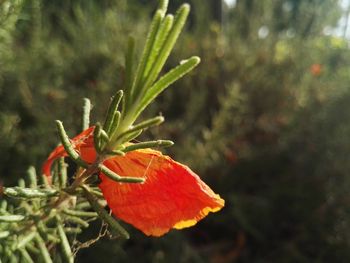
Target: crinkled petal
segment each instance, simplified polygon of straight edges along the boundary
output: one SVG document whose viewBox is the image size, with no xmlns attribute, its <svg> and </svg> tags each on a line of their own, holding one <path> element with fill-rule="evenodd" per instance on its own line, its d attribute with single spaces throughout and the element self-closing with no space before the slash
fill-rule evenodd
<svg viewBox="0 0 350 263">
<path fill-rule="evenodd" d="M 219 211 L 224 205 L 224 200 L 220 196 L 216 194 L 193 172 L 188 167 L 177 162 L 157 151 L 149 149 L 128 152 L 125 156 L 114 156 L 103 163 L 110 169 L 121 176 L 128 176 L 143 177 L 147 179 L 144 184 L 121 183 L 116 182 L 110 179 L 103 174 L 100 174 L 101 182 L 100 187 L 106 200 L 114 215 L 122 220 L 131 224 L 148 235 L 156 236 L 160 236 L 166 233 L 172 228 L 179 229 L 192 226 L 209 213 Z M 95 160 L 96 154 L 93 143 L 93 131 L 94 127 L 90 127 L 71 140 L 74 147 L 80 154 L 84 161 L 91 163 Z M 60 157 L 68 156 L 61 144 L 51 153 L 42 168 L 45 175 L 50 176 L 50 172 L 51 166 L 54 160 Z"/>
<path fill-rule="evenodd" d="M 111 158 L 104 162 L 107 167 L 121 176 L 128 176 L 143 177 L 147 179 L 144 184 L 119 183 L 112 180 L 102 174 L 100 176 L 102 181 L 99 185 L 108 204 L 115 216 L 131 224 L 142 231 L 147 235 L 160 236 L 166 233 L 173 228 L 180 229 L 192 226 L 209 213 L 219 211 L 224 205 L 224 200 L 220 196 L 216 194 L 193 172 L 188 167 L 177 162 L 157 151 L 146 149 L 131 152 L 122 157 L 118 156 Z"/>
</svg>

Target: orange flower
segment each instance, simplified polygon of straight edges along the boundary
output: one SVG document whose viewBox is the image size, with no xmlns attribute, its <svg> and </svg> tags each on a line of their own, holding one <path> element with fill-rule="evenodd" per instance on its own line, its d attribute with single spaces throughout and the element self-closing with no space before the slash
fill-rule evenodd
<svg viewBox="0 0 350 263">
<path fill-rule="evenodd" d="M 199 220 L 203 218 L 210 212 L 215 212 L 221 209 L 224 205 L 224 200 L 220 196 L 216 194 L 192 171 L 188 167 L 177 162 L 157 151 L 150 149 L 136 150 L 128 153 L 124 156 L 115 156 L 104 161 L 104 165 L 121 176 L 128 176 L 143 177 L 147 180 L 143 184 L 121 183 L 116 182 L 110 179 L 102 173 L 100 173 L 101 182 L 99 186 L 106 200 L 114 215 L 139 229 L 147 235 L 160 236 L 166 233 L 172 228 L 181 229 L 195 225 Z M 72 139 L 72 143 L 83 159 L 87 162 L 92 163 L 96 157 L 96 153 L 93 147 L 93 127 L 91 127 Z M 63 156 L 67 156 L 63 146 L 58 146 L 49 156 L 43 167 L 43 171 L 48 177 L 50 174 L 50 167 L 55 159 Z"/>
<path fill-rule="evenodd" d="M 310 71 L 313 76 L 317 76 L 321 75 L 322 71 L 322 65 L 317 63 L 313 64 L 312 64 L 310 68 Z"/>
</svg>

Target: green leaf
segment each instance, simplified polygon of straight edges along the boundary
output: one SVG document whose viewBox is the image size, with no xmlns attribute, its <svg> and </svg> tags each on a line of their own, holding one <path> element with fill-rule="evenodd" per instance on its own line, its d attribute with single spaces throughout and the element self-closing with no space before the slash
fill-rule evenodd
<svg viewBox="0 0 350 263">
<path fill-rule="evenodd" d="M 142 77 L 143 77 L 142 84 L 139 86 L 144 86 L 142 87 L 147 88 L 143 83 L 145 82 L 148 75 L 149 75 L 150 71 L 155 65 L 155 64 L 159 58 L 159 53 L 173 25 L 174 18 L 173 15 L 167 15 L 164 20 L 162 22 L 157 34 L 154 44 L 149 57 L 147 61 L 145 70 Z M 145 93 L 142 89 L 142 93 Z M 142 94 L 139 95 L 142 96 Z"/>
<path fill-rule="evenodd" d="M 67 169 L 68 165 L 65 163 L 64 158 L 65 157 L 60 157 L 58 161 L 58 178 L 59 184 L 61 189 L 66 187 L 67 183 Z"/>
<path fill-rule="evenodd" d="M 134 69 L 134 56 L 135 44 L 135 40 L 134 38 L 130 36 L 128 40 L 128 46 L 127 51 L 125 55 L 125 78 L 124 91 L 125 95 L 123 99 L 123 112 L 126 112 L 131 102 L 131 91 L 133 83 Z"/>
<path fill-rule="evenodd" d="M 101 143 L 102 143 L 101 140 L 101 132 L 102 128 L 100 124 L 98 123 L 96 123 L 94 130 L 93 137 L 94 135 L 94 147 L 97 153 L 101 153 L 102 151 L 101 146 L 102 148 Z"/>
<path fill-rule="evenodd" d="M 117 139 L 110 143 L 109 146 L 111 150 L 108 150 L 108 152 L 113 153 L 115 148 L 116 147 L 123 143 L 128 142 L 136 138 L 141 134 L 143 130 L 141 129 L 140 129 L 136 131 L 130 133 L 130 132 L 123 133 L 123 135 L 118 136 Z M 112 138 L 111 141 L 113 140 Z"/>
<path fill-rule="evenodd" d="M 62 251 L 63 256 L 65 260 L 65 262 L 72 263 L 74 262 L 74 259 L 72 251 L 67 237 L 62 224 L 58 217 L 57 222 L 57 229 L 59 237 L 61 241 L 60 243 Z"/>
<path fill-rule="evenodd" d="M 90 123 L 90 118 L 91 104 L 90 100 L 88 98 L 84 98 L 83 114 L 82 123 L 82 129 L 83 131 L 87 129 L 89 127 Z"/>
<path fill-rule="evenodd" d="M 148 90 L 146 94 L 143 98 L 141 102 L 138 106 L 138 111 L 137 109 L 136 116 L 138 116 L 156 97 L 170 85 L 182 77 L 189 72 L 200 63 L 200 58 L 195 56 L 187 60 L 181 62 L 181 64 L 171 70 L 162 77 L 150 88 Z"/>
<path fill-rule="evenodd" d="M 0 203 L 0 209 L 5 211 L 6 209 L 7 211 L 8 204 L 9 203 L 5 200 L 1 200 Z"/>
<path fill-rule="evenodd" d="M 65 222 L 66 220 L 67 222 L 79 225 L 85 228 L 89 227 L 89 223 L 82 219 L 78 217 L 74 216 L 66 216 L 65 218 Z"/>
<path fill-rule="evenodd" d="M 36 189 L 17 187 L 5 187 L 3 190 L 4 195 L 14 198 L 21 198 L 25 199 L 36 198 L 48 198 L 59 195 L 59 191 L 52 189 Z"/>
<path fill-rule="evenodd" d="M 164 121 L 164 117 L 160 116 L 154 118 L 152 118 L 142 122 L 134 126 L 128 127 L 130 128 L 120 134 L 116 134 L 118 133 L 113 134 L 111 138 L 110 143 L 108 146 L 108 152 L 113 152 L 116 146 L 117 146 L 126 142 L 128 142 L 133 139 L 140 135 L 144 129 L 157 125 L 158 125 Z"/>
<path fill-rule="evenodd" d="M 2 239 L 7 237 L 11 234 L 10 233 L 9 231 L 1 231 L 0 234 L 0 239 Z"/>
<path fill-rule="evenodd" d="M 144 87 L 146 88 L 151 85 L 157 79 L 158 75 L 163 67 L 173 48 L 179 35 L 181 32 L 185 23 L 191 7 L 187 4 L 185 4 L 180 7 L 176 13 L 174 20 L 174 24 L 165 41 L 161 50 L 160 50 L 158 58 L 154 64 L 147 78 L 143 84 Z"/>
<path fill-rule="evenodd" d="M 53 262 L 51 258 L 48 250 L 43 239 L 42 239 L 40 235 L 36 235 L 35 238 L 37 244 L 41 255 L 44 263 L 53 263 Z"/>
<path fill-rule="evenodd" d="M 9 222 L 7 223 L 18 222 L 23 221 L 25 217 L 22 215 L 2 215 L 4 216 L 0 216 L 0 222 Z"/>
<path fill-rule="evenodd" d="M 65 229 L 64 227 L 64 232 L 67 234 L 80 234 L 82 231 L 82 229 L 77 227 L 74 228 L 70 227 L 66 227 Z"/>
<path fill-rule="evenodd" d="M 140 149 L 150 148 L 161 147 L 168 147 L 174 145 L 174 144 L 172 141 L 168 140 L 159 140 L 155 141 L 152 141 L 144 142 L 133 144 L 128 146 L 123 150 L 125 153 L 128 152 Z"/>
<path fill-rule="evenodd" d="M 159 5 L 158 9 L 162 12 L 163 16 L 164 16 L 167 10 L 169 0 L 159 0 Z"/>
<path fill-rule="evenodd" d="M 34 263 L 33 259 L 32 259 L 27 251 L 28 250 L 26 250 L 23 248 L 18 251 L 20 252 L 22 257 L 22 261 L 20 262 L 27 263 Z"/>
<path fill-rule="evenodd" d="M 25 185 L 25 180 L 22 178 L 21 177 L 18 181 L 18 185 L 19 187 L 23 187 L 24 189 Z"/>
<path fill-rule="evenodd" d="M 30 233 L 23 236 L 18 240 L 17 244 L 16 249 L 21 249 L 26 247 L 26 245 L 34 239 L 37 233 L 38 232 L 34 231 Z"/>
<path fill-rule="evenodd" d="M 153 47 L 156 36 L 159 29 L 159 27 L 163 18 L 163 12 L 159 9 L 155 14 L 151 23 L 145 46 L 139 63 L 137 69 L 136 73 L 136 77 L 131 90 L 131 94 L 130 95 L 132 99 L 134 99 L 138 97 L 138 93 L 140 89 L 139 85 L 142 79 L 146 65 Z"/>
<path fill-rule="evenodd" d="M 51 188 L 51 184 L 49 183 L 48 178 L 45 174 L 41 174 L 41 176 L 40 176 L 42 184 L 46 187 L 44 188 Z M 21 187 L 25 187 L 23 186 L 19 185 Z"/>
<path fill-rule="evenodd" d="M 132 177 L 120 176 L 105 166 L 101 164 L 100 164 L 99 168 L 104 175 L 105 175 L 114 181 L 118 182 L 129 183 L 142 183 L 146 180 L 144 178 L 136 177 Z"/>
<path fill-rule="evenodd" d="M 25 263 L 34 263 L 34 262 L 28 252 L 23 248 L 19 250 L 22 257 L 22 261 L 21 262 L 23 261 Z"/>
<path fill-rule="evenodd" d="M 121 118 L 121 113 L 118 111 L 116 111 L 112 121 L 110 132 L 107 134 L 112 135 L 115 130 L 117 130 L 117 129 L 119 126 Z"/>
<path fill-rule="evenodd" d="M 90 189 L 87 186 L 83 185 L 84 193 L 92 208 L 99 214 L 100 218 L 110 226 L 111 230 L 115 232 L 117 234 L 126 239 L 129 239 L 130 237 L 128 233 L 109 213 L 99 204 L 97 199 L 90 193 Z"/>
<path fill-rule="evenodd" d="M 96 217 L 97 215 L 97 213 L 93 212 L 83 211 L 67 209 L 64 209 L 63 212 L 64 213 L 68 215 L 80 217 Z"/>
<path fill-rule="evenodd" d="M 113 127 L 113 121 L 118 110 L 118 107 L 121 100 L 124 94 L 122 90 L 119 90 L 112 99 L 109 106 L 105 122 L 103 126 L 103 130 L 104 130 L 109 134 L 117 127 Z"/>
<path fill-rule="evenodd" d="M 115 155 L 121 156 L 125 156 L 125 153 L 123 151 L 119 150 L 110 150 L 112 151 L 108 151 L 107 154 L 110 155 L 114 156 Z"/>
<path fill-rule="evenodd" d="M 32 188 L 36 188 L 37 186 L 37 177 L 35 168 L 32 166 L 30 166 L 27 171 L 27 173 L 29 180 L 29 187 Z"/>
<path fill-rule="evenodd" d="M 164 117 L 160 116 L 159 116 L 152 118 L 142 122 L 130 128 L 119 136 L 122 137 L 128 134 L 130 134 L 136 132 L 140 130 L 143 130 L 151 127 L 154 126 L 161 124 L 163 121 L 164 123 Z"/>
<path fill-rule="evenodd" d="M 83 161 L 75 150 L 69 138 L 66 133 L 63 125 L 61 121 L 57 120 L 56 121 L 57 128 L 61 142 L 70 158 L 80 166 L 86 168 L 88 167 L 88 164 Z"/>
</svg>

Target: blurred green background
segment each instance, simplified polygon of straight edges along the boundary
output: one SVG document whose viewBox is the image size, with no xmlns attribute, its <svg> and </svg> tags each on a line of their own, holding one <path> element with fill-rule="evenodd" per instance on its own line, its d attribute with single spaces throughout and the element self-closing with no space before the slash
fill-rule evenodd
<svg viewBox="0 0 350 263">
<path fill-rule="evenodd" d="M 109 240 L 105 237 L 89 248 L 79 251 L 77 262 L 210 262 L 215 263 L 240 262 L 350 262 L 350 55 L 348 27 L 349 1 L 323 0 L 239 0 L 226 2 L 218 0 L 191 0 L 192 12 L 186 28 L 167 64 L 169 69 L 181 60 L 196 54 L 202 58 L 202 63 L 188 76 L 176 83 L 152 104 L 143 117 L 162 113 L 166 118 L 165 124 L 146 133 L 143 139 L 171 139 L 177 143 L 166 152 L 176 159 L 187 164 L 227 201 L 225 208 L 218 213 L 212 214 L 192 228 L 180 231 L 173 231 L 162 238 L 150 238 L 127 226 L 133 237 L 128 241 Z M 55 130 L 54 119 L 62 119 L 71 137 L 80 131 L 83 97 L 91 98 L 93 104 L 92 121 L 102 121 L 110 97 L 123 83 L 123 57 L 128 35 L 134 35 L 140 52 L 152 14 L 158 1 L 133 0 L 0 0 L 0 179 L 3 184 L 12 185 L 25 173 L 29 165 L 34 164 L 38 169 L 58 140 Z M 100 226 L 95 224 L 79 240 L 84 241 L 96 237 Z M 183 0 L 171 0 L 170 11 L 174 12 Z"/>
</svg>

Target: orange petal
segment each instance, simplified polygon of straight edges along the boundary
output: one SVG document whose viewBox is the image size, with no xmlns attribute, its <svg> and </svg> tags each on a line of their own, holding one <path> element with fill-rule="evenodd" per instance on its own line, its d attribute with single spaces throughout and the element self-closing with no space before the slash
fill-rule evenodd
<svg viewBox="0 0 350 263">
<path fill-rule="evenodd" d="M 87 162 L 91 162 L 95 159 L 96 153 L 93 147 L 93 133 L 94 127 L 90 127 L 72 139 L 71 142 L 76 150 L 80 152 L 84 153 L 83 159 Z M 64 145 L 60 145 L 54 149 L 50 154 L 46 161 L 42 167 L 42 171 L 46 176 L 50 176 L 51 172 L 51 166 L 55 159 L 62 157 L 67 156 L 67 154 L 63 146 Z"/>
<path fill-rule="evenodd" d="M 224 200 L 220 196 L 216 194 L 193 172 L 187 167 L 156 151 L 148 149 L 129 152 L 123 157 L 117 156 L 107 160 L 104 163 L 107 167 L 122 176 L 146 177 L 145 184 L 134 184 L 118 183 L 111 180 L 103 174 L 100 175 L 102 181 L 99 185 L 108 204 L 115 216 L 133 225 L 148 235 L 160 236 L 166 233 L 172 228 L 179 229 L 192 226 L 209 213 L 219 211 L 224 205 Z M 94 127 L 90 127 L 72 139 L 72 144 L 86 162 L 91 163 L 95 160 L 96 154 L 93 144 L 93 131 Z M 45 175 L 50 176 L 50 172 L 51 166 L 54 160 L 60 157 L 68 156 L 61 144 L 50 154 L 42 169 Z"/>
<path fill-rule="evenodd" d="M 99 185 L 108 204 L 115 216 L 131 224 L 142 231 L 147 235 L 160 236 L 166 233 L 172 228 L 179 229 L 192 226 L 209 213 L 219 211 L 224 205 L 224 200 L 220 196 L 216 194 L 193 172 L 187 167 L 156 151 L 150 149 L 133 151 L 127 154 L 123 157 L 119 156 L 114 157 L 104 162 L 107 167 L 121 176 L 128 176 L 143 177 L 147 179 L 144 184 L 133 184 L 119 183 L 112 180 L 102 174 L 100 176 L 102 181 Z"/>
</svg>

